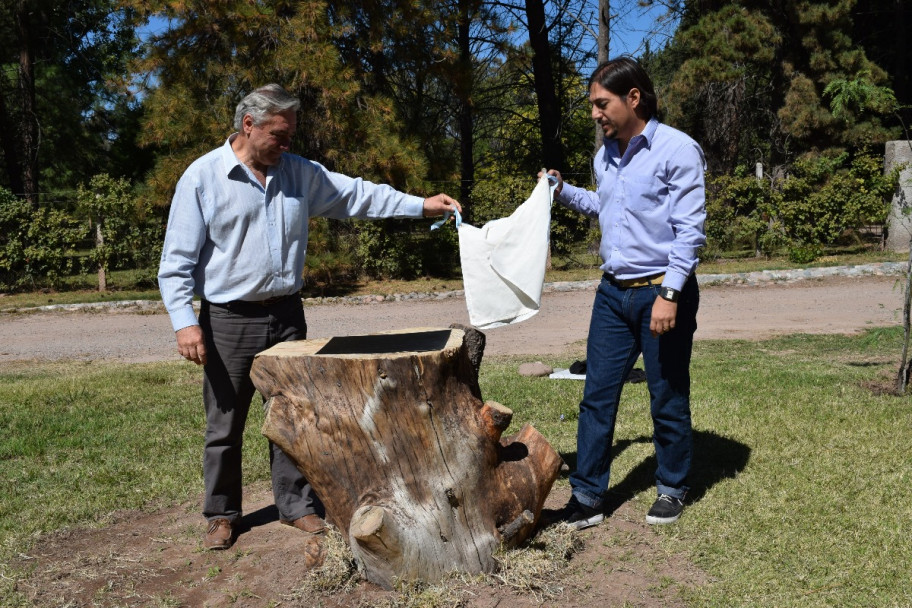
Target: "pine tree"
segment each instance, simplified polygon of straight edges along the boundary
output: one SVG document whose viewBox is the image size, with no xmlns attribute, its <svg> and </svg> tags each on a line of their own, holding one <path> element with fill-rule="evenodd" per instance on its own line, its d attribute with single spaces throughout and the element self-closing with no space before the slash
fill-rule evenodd
<svg viewBox="0 0 912 608">
<path fill-rule="evenodd" d="M 326 2 L 319 0 L 293 2 L 276 0 L 253 3 L 242 0 L 200 3 L 177 0 L 128 0 L 144 19 L 152 15 L 169 18 L 169 28 L 151 38 L 146 54 L 135 65 L 136 72 L 150 75 L 143 144 L 156 146 L 163 152 L 148 182 L 158 203 L 167 204 L 178 177 L 195 157 L 221 144 L 231 131 L 236 104 L 243 96 L 259 86 L 276 81 L 303 102 L 292 151 L 326 164 L 331 169 L 393 184 L 401 189 L 414 190 L 422 188 L 426 165 L 415 145 L 397 136 L 400 126 L 390 100 L 365 92 L 351 68 L 343 65 L 332 38 L 340 32 L 329 22 Z"/>
<path fill-rule="evenodd" d="M 669 121 L 691 131 L 705 147 L 712 170 L 728 171 L 740 164 L 752 165 L 758 161 L 777 166 L 811 150 L 841 149 L 880 143 L 896 134 L 875 113 L 857 114 L 849 127 L 833 116 L 823 90 L 834 80 L 864 78 L 874 87 L 887 85 L 888 74 L 866 56 L 865 50 L 851 38 L 858 6 L 856 0 L 777 0 L 769 3 L 754 0 L 684 2 L 682 24 L 671 46 L 650 59 L 671 76 L 666 83 Z"/>
</svg>

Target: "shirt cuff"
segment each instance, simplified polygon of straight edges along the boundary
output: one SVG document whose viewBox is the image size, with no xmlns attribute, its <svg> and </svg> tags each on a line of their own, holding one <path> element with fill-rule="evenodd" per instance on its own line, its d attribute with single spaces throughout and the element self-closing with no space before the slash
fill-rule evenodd
<svg viewBox="0 0 912 608">
<path fill-rule="evenodd" d="M 662 287 L 667 287 L 677 291 L 681 291 L 689 276 L 672 271 L 667 271 L 664 279 L 662 283 Z"/>
<path fill-rule="evenodd" d="M 555 199 L 561 203 L 567 203 L 573 200 L 577 190 L 582 190 L 578 187 L 564 182 L 561 187 L 560 192 L 555 195 Z"/>
<path fill-rule="evenodd" d="M 171 320 L 172 326 L 175 332 L 187 327 L 200 324 L 199 323 L 192 304 L 174 311 L 169 311 L 169 315 Z"/>
<path fill-rule="evenodd" d="M 424 217 L 424 198 L 411 195 L 408 194 L 409 198 L 406 203 L 404 208 L 405 210 L 404 217 L 415 218 L 420 218 Z"/>
</svg>

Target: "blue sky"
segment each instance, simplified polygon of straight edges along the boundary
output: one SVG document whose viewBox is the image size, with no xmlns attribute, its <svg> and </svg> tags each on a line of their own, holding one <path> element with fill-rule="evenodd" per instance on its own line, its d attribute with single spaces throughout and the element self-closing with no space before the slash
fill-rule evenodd
<svg viewBox="0 0 912 608">
<path fill-rule="evenodd" d="M 627 0 L 623 2 L 612 2 L 613 5 L 624 5 L 616 10 L 609 44 L 611 57 L 623 54 L 638 56 L 643 52 L 647 39 L 652 50 L 661 49 L 674 33 L 676 22 L 670 22 L 660 19 L 666 12 L 664 7 L 656 6 L 646 9 L 641 8 L 631 0 Z M 596 10 L 598 5 L 597 0 L 593 0 L 593 4 Z"/>
<path fill-rule="evenodd" d="M 652 50 L 661 49 L 674 30 L 675 23 L 660 23 L 659 19 L 665 12 L 661 6 L 643 9 L 638 6 L 636 0 L 613 0 L 615 18 L 613 20 L 610 44 L 612 57 L 623 54 L 638 56 L 643 52 L 645 40 L 649 40 Z M 155 18 L 140 32 L 141 36 L 161 31 L 167 28 L 167 20 Z M 598 11 L 598 0 L 589 0 L 592 16 Z M 595 39 L 591 43 L 595 46 Z"/>
</svg>

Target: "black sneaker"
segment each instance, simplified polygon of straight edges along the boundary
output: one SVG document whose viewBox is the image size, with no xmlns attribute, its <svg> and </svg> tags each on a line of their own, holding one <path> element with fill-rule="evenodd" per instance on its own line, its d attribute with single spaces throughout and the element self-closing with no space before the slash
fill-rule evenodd
<svg viewBox="0 0 912 608">
<path fill-rule="evenodd" d="M 679 519 L 684 508 L 684 504 L 682 500 L 666 494 L 660 494 L 646 515 L 646 522 L 649 524 L 671 524 Z"/>
<path fill-rule="evenodd" d="M 590 507 L 578 502 L 575 497 L 571 497 L 567 504 L 559 510 L 547 512 L 543 511 L 542 516 L 542 524 L 545 526 L 561 523 L 566 524 L 577 530 L 585 529 L 596 525 L 600 523 L 604 520 L 604 513 L 602 509 Z"/>
</svg>

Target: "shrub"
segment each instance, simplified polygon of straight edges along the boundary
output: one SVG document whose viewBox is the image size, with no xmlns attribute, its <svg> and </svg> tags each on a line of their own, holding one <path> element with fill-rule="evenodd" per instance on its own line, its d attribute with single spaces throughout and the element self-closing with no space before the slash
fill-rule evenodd
<svg viewBox="0 0 912 608">
<path fill-rule="evenodd" d="M 57 286 L 61 277 L 66 276 L 73 271 L 73 260 L 68 255 L 76 246 L 85 233 L 85 226 L 62 211 L 44 208 L 33 211 L 27 201 L 15 196 L 5 189 L 0 188 L 0 289 L 11 290 Z"/>
<path fill-rule="evenodd" d="M 93 230 L 91 237 L 95 237 L 95 232 L 99 227 L 103 238 L 103 244 L 96 244 L 89 254 L 89 259 L 95 268 L 101 267 L 105 270 L 157 266 L 162 246 L 165 223 L 159 209 L 146 200 L 136 197 L 130 183 L 124 179 L 115 179 L 105 174 L 98 174 L 91 179 L 88 186 L 80 185 L 77 194 L 77 209 L 79 214 L 88 218 Z"/>
<path fill-rule="evenodd" d="M 771 253 L 767 248 L 771 243 L 763 237 L 770 229 L 770 213 L 771 191 L 768 182 L 749 175 L 745 167 L 739 167 L 733 175 L 708 175 L 706 179 L 706 197 L 707 217 L 705 227 L 707 238 L 707 245 L 703 257 L 718 257 L 722 252 L 737 249 L 749 248 L 758 255 Z"/>
<path fill-rule="evenodd" d="M 807 156 L 796 162 L 788 176 L 779 183 L 776 198 L 776 212 L 792 245 L 791 249 L 806 257 L 823 246 L 833 244 L 845 233 L 867 225 L 885 223 L 889 210 L 889 199 L 897 183 L 898 170 L 884 175 L 882 158 L 874 156 L 868 151 L 862 151 L 851 157 L 848 153 Z"/>
<path fill-rule="evenodd" d="M 459 255 L 456 231 L 449 228 L 430 232 L 430 223 L 412 220 L 384 220 L 358 223 L 357 255 L 361 263 L 361 270 L 373 278 L 413 279 L 420 276 L 448 276 L 458 268 Z"/>
</svg>

